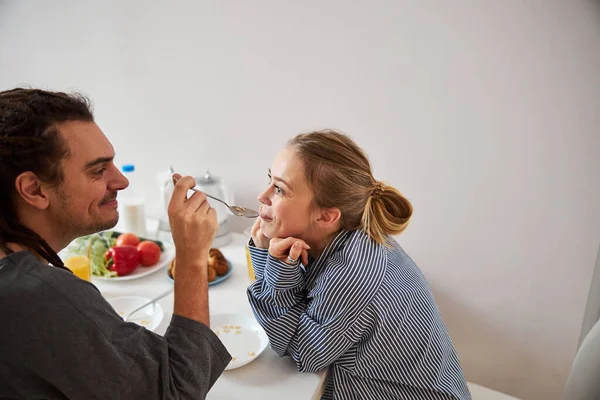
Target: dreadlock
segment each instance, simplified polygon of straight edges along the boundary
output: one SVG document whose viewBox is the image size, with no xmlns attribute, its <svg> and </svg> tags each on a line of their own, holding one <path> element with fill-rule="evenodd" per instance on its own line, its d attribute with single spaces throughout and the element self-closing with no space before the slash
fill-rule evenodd
<svg viewBox="0 0 600 400">
<path fill-rule="evenodd" d="M 53 265 L 64 268 L 63 262 L 50 245 L 35 232 L 21 224 L 17 217 L 15 179 L 24 172 L 31 171 L 40 179 L 48 184 L 58 186 L 64 179 L 60 161 L 69 155 L 69 149 L 59 133 L 57 125 L 69 121 L 94 122 L 89 100 L 81 95 L 35 89 L 16 88 L 11 90 L 0 92 L 0 194 L 0 249 L 7 253 L 13 252 L 8 248 L 7 243 L 17 243 L 34 251 Z"/>
</svg>

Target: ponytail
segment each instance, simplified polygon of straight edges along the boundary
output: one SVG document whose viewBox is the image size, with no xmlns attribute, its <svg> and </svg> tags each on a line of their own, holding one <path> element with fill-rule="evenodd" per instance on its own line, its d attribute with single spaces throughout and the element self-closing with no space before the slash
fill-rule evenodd
<svg viewBox="0 0 600 400">
<path fill-rule="evenodd" d="M 361 221 L 361 227 L 365 233 L 378 243 L 383 244 L 387 243 L 387 235 L 397 235 L 403 232 L 407 226 L 413 211 L 412 204 L 395 188 L 376 181 L 373 185 L 370 194 L 367 199 Z"/>
</svg>

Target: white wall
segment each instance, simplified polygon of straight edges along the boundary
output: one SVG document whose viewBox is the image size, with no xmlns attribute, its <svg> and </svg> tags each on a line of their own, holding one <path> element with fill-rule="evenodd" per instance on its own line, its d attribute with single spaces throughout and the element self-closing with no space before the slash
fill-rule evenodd
<svg viewBox="0 0 600 400">
<path fill-rule="evenodd" d="M 96 103 L 97 120 L 118 151 L 118 162 L 133 162 L 142 169 L 150 197 L 150 215 L 160 211 L 155 174 L 171 162 L 178 170 L 199 173 L 208 167 L 234 184 L 239 204 L 257 205 L 256 195 L 266 182 L 266 172 L 275 153 L 294 133 L 324 127 L 338 128 L 352 135 L 370 153 L 376 176 L 397 186 L 414 202 L 416 215 L 401 241 L 431 282 L 469 380 L 528 399 L 550 399 L 559 397 L 576 348 L 600 234 L 600 3 L 588 1 L 546 0 L 473 1 L 254 1 L 124 2 L 0 2 L 0 90 L 24 83 L 54 89 L 77 89 L 90 95 Z"/>
</svg>

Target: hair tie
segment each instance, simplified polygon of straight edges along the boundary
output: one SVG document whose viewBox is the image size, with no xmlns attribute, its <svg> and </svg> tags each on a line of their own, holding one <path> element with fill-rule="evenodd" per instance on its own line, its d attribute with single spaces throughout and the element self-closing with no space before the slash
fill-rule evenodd
<svg viewBox="0 0 600 400">
<path fill-rule="evenodd" d="M 377 181 L 375 181 L 372 187 L 371 192 L 371 196 L 376 199 L 378 199 L 384 191 L 385 190 L 384 186 L 381 182 Z"/>
</svg>

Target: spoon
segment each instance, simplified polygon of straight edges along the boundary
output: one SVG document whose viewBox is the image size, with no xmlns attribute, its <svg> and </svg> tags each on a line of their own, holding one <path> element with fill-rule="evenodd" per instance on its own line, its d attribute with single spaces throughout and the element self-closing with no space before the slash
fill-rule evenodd
<svg viewBox="0 0 600 400">
<path fill-rule="evenodd" d="M 212 196 L 195 188 L 191 189 L 197 192 L 203 193 L 208 197 L 212 199 L 220 202 L 226 206 L 233 214 L 237 216 L 251 218 L 255 218 L 259 216 L 259 214 L 257 211 L 243 207 L 234 205 L 232 206 L 229 205 L 224 201 L 218 198 Z M 172 166 L 169 166 L 169 171 L 171 175 L 175 174 L 174 170 L 173 170 Z M 173 182 L 175 183 L 178 181 L 173 178 Z"/>
<path fill-rule="evenodd" d="M 168 295 L 174 291 L 174 286 L 173 286 L 166 291 L 154 298 L 148 302 L 130 312 L 124 317 L 124 321 L 128 321 L 131 316 L 137 312 L 150 305 L 154 305 L 157 301 Z M 152 313 L 153 311 L 154 313 L 154 307 L 153 309 Z"/>
</svg>

